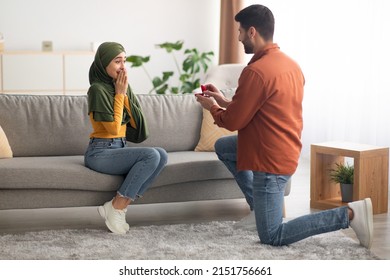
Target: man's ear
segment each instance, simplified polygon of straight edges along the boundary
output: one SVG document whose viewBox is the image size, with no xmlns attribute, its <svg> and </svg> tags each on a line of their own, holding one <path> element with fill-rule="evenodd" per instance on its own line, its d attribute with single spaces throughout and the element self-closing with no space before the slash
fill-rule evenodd
<svg viewBox="0 0 390 280">
<path fill-rule="evenodd" d="M 251 26 L 248 31 L 249 35 L 249 36 L 252 40 L 256 34 L 257 30 L 256 31 L 255 27 Z"/>
</svg>

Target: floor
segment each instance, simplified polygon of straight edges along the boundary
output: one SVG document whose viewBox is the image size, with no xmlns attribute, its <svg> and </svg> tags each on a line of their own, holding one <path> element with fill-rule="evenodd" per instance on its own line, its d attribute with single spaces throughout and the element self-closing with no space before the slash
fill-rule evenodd
<svg viewBox="0 0 390 280">
<path fill-rule="evenodd" d="M 231 200 L 176 203 L 171 203 L 147 205 L 138 205 L 130 206 L 127 213 L 127 220 L 131 226 L 157 224 L 197 222 L 202 222 L 214 220 L 238 220 L 248 214 L 249 210 L 244 199 L 233 199 Z M 12 233 L 36 230 L 70 228 L 100 228 L 105 229 L 104 223 L 97 212 L 96 207 L 83 207 L 79 208 L 53 209 L 19 210 L 6 210 L 0 211 L 0 233 Z M 291 218 L 318 211 L 310 208 L 309 204 L 310 200 L 310 168 L 308 159 L 301 158 L 297 171 L 293 178 L 291 194 L 285 199 L 286 207 L 286 217 Z M 390 260 L 390 213 L 374 215 L 374 232 L 375 232 L 372 250 L 379 258 Z M 352 229 L 342 231 L 352 238 L 356 238 Z"/>
</svg>

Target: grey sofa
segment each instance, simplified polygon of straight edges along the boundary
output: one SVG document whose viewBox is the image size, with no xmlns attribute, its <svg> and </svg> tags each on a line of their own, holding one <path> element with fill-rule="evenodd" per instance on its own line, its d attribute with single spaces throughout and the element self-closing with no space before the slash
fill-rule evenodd
<svg viewBox="0 0 390 280">
<path fill-rule="evenodd" d="M 113 197 L 124 177 L 102 174 L 84 167 L 83 155 L 87 146 L 91 128 L 87 113 L 87 96 L 17 95 L 0 95 L 0 124 L 6 134 L 14 155 L 12 159 L 0 159 L 0 209 L 63 207 L 99 205 Z M 150 129 L 150 138 L 143 143 L 132 145 L 164 147 L 169 153 L 168 164 L 146 194 L 138 203 L 151 203 L 214 199 L 235 198 L 242 197 L 232 177 L 212 152 L 193 152 L 199 138 L 202 112 L 193 95 L 168 95 L 164 96 L 150 95 L 139 95 L 139 100 L 144 110 Z"/>
<path fill-rule="evenodd" d="M 21 95 L 0 94 L 0 125 L 3 129 L 12 148 L 14 157 L 9 159 L 0 159 L 0 209 L 20 209 L 89 206 L 100 205 L 114 196 L 123 177 L 99 173 L 85 167 L 83 155 L 88 144 L 91 127 L 87 114 L 87 96 Z M 153 203 L 227 199 L 243 197 L 232 176 L 217 158 L 214 152 L 194 152 L 199 139 L 203 111 L 191 93 L 186 95 L 137 95 L 142 106 L 149 126 L 150 137 L 141 144 L 128 144 L 132 146 L 156 146 L 165 148 L 169 154 L 168 163 L 160 175 L 143 197 L 136 203 Z M 289 186 L 285 195 L 291 190 Z"/>
</svg>

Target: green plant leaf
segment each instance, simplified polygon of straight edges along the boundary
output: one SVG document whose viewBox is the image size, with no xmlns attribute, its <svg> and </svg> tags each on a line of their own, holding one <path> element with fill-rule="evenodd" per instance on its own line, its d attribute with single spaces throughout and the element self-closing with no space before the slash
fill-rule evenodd
<svg viewBox="0 0 390 280">
<path fill-rule="evenodd" d="M 202 53 L 201 55 L 200 62 L 202 66 L 203 70 L 203 72 L 206 72 L 208 69 L 208 65 L 211 61 L 211 57 L 215 55 L 214 54 L 213 52 L 209 52 L 207 53 Z"/>
<path fill-rule="evenodd" d="M 215 54 L 212 52 L 204 52 L 200 54 L 199 53 L 196 49 L 187 49 L 184 54 L 188 54 L 188 55 L 183 62 L 183 69 L 185 72 L 189 72 L 191 74 L 196 74 L 200 72 L 201 68 L 203 69 L 203 72 L 206 72 L 208 68 L 208 65 L 211 61 L 211 57 Z"/>
<path fill-rule="evenodd" d="M 145 63 L 149 62 L 150 58 L 150 56 L 143 57 L 141 56 L 133 55 L 126 58 L 127 63 L 128 61 L 131 65 L 131 67 L 139 67 L 143 65 Z"/>
<path fill-rule="evenodd" d="M 190 74 L 184 73 L 181 75 L 180 74 L 179 80 L 182 82 L 184 82 L 188 80 L 191 76 Z"/>
<path fill-rule="evenodd" d="M 152 80 L 153 88 L 150 92 L 155 91 L 159 94 L 165 94 L 165 92 L 168 88 L 168 84 L 167 81 L 168 81 L 170 77 L 174 75 L 174 72 L 170 71 L 168 72 L 163 72 L 162 74 L 162 78 L 158 77 L 153 78 Z"/>
<path fill-rule="evenodd" d="M 339 163 L 335 163 L 336 167 L 335 168 L 330 170 L 330 180 L 336 183 L 349 184 L 353 184 L 354 180 L 354 167 L 349 165 L 348 162 L 346 165 Z"/>
<path fill-rule="evenodd" d="M 184 49 L 185 56 L 181 66 L 178 62 L 174 52 L 182 50 L 185 41 L 180 40 L 176 42 L 166 42 L 161 44 L 157 44 L 156 47 L 164 49 L 169 53 L 171 53 L 175 63 L 178 73 L 178 77 L 179 86 L 172 86 L 168 85 L 168 81 L 175 73 L 171 71 L 163 72 L 161 77 L 156 77 L 152 79 L 144 64 L 150 61 L 150 56 L 143 57 L 136 55 L 129 56 L 126 61 L 130 63 L 132 67 L 142 67 L 154 87 L 148 92 L 150 93 L 154 91 L 159 94 L 163 94 L 168 91 L 175 94 L 180 92 L 185 93 L 191 93 L 195 89 L 200 87 L 200 80 L 198 76 L 200 71 L 206 72 L 211 62 L 211 58 L 214 54 L 213 51 L 200 53 L 196 48 L 188 49 Z"/>
<path fill-rule="evenodd" d="M 163 84 L 163 82 L 161 78 L 159 77 L 154 77 L 152 81 L 154 88 L 156 88 Z"/>
<path fill-rule="evenodd" d="M 184 93 L 190 93 L 192 90 L 192 83 L 188 81 L 187 81 L 183 83 L 181 87 L 181 92 Z"/>
<path fill-rule="evenodd" d="M 174 72 L 173 71 L 169 71 L 167 72 L 163 72 L 163 80 L 164 82 L 168 80 L 168 79 L 174 75 Z"/>
<path fill-rule="evenodd" d="M 180 40 L 175 43 L 167 42 L 161 44 L 157 44 L 156 47 L 164 49 L 169 53 L 170 53 L 174 50 L 179 51 L 177 50 L 181 50 L 184 43 L 184 41 L 180 41 Z"/>
<path fill-rule="evenodd" d="M 174 73 L 172 72 L 163 72 L 163 74 L 162 78 L 158 77 L 155 77 L 152 81 L 154 88 L 156 88 L 160 86 L 166 82 L 171 76 L 173 76 Z"/>
<path fill-rule="evenodd" d="M 180 93 L 179 92 L 179 88 L 177 87 L 171 87 L 171 93 L 176 94 Z"/>
<path fill-rule="evenodd" d="M 163 85 L 163 86 L 157 89 L 156 88 L 156 93 L 159 94 L 165 94 L 167 89 L 168 89 L 168 85 L 166 84 Z"/>
<path fill-rule="evenodd" d="M 187 72 L 191 74 L 197 73 L 199 72 L 199 68 L 198 64 L 200 60 L 198 53 L 199 52 L 195 49 L 187 49 L 186 51 L 185 49 L 185 54 L 187 54 L 187 56 L 183 62 L 182 67 L 185 73 L 186 72 Z"/>
<path fill-rule="evenodd" d="M 200 79 L 196 79 L 194 82 L 188 81 L 184 81 L 180 89 L 182 93 L 191 93 L 196 89 L 200 87 Z"/>
</svg>

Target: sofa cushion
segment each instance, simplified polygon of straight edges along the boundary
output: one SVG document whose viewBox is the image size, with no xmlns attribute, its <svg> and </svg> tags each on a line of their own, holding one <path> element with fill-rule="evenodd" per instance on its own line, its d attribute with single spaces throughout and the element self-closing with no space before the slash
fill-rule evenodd
<svg viewBox="0 0 390 280">
<path fill-rule="evenodd" d="M 202 116 L 202 108 L 195 99 L 194 95 L 188 94 L 175 95 L 171 94 L 165 95 L 137 95 L 146 118 L 150 134 L 147 140 L 139 144 L 135 144 L 129 143 L 130 146 L 147 146 L 154 147 L 158 146 L 164 148 L 167 152 L 176 151 L 193 151 L 199 139 Z"/>
<path fill-rule="evenodd" d="M 219 127 L 214 123 L 214 119 L 209 111 L 203 108 L 203 118 L 201 128 L 200 139 L 196 147 L 195 146 L 195 151 L 199 152 L 210 151 L 215 151 L 214 146 L 216 140 L 223 136 L 236 135 L 238 131 L 230 131 L 224 128 Z"/>
<path fill-rule="evenodd" d="M 181 152 L 173 152 L 169 153 L 168 162 L 156 180 L 152 185 L 152 187 L 157 187 L 172 184 L 190 182 L 198 182 L 210 180 L 233 179 L 232 175 L 218 158 L 214 152 L 205 152 L 183 151 Z"/>
<path fill-rule="evenodd" d="M 92 171 L 84 166 L 84 160 L 83 156 L 66 156 L 56 157 L 17 157 L 7 160 L 0 160 L 0 178 L 2 178 L 0 185 L 0 189 L 66 189 L 83 190 L 106 191 L 116 191 L 123 180 L 122 176 L 109 175 Z"/>
<path fill-rule="evenodd" d="M 87 104 L 86 96 L 58 96 L 48 95 L 44 96 L 26 95 L 12 95 L 2 94 L 0 97 L 0 124 L 3 128 L 7 136 L 13 151 L 14 157 L 37 156 L 48 156 L 79 155 L 84 154 L 88 144 L 88 139 L 92 129 L 87 114 Z"/>
<path fill-rule="evenodd" d="M 0 160 L 0 189 L 58 189 L 105 191 L 116 191 L 119 187 L 123 180 L 123 176 L 108 175 L 94 171 L 84 166 L 84 156 L 63 156 L 61 157 L 19 157 L 6 160 Z M 214 153 L 205 153 L 185 152 L 173 152 L 169 154 L 168 163 L 151 187 L 157 187 L 171 184 L 195 181 L 201 181 L 233 178 L 232 176 L 218 159 Z"/>
</svg>

